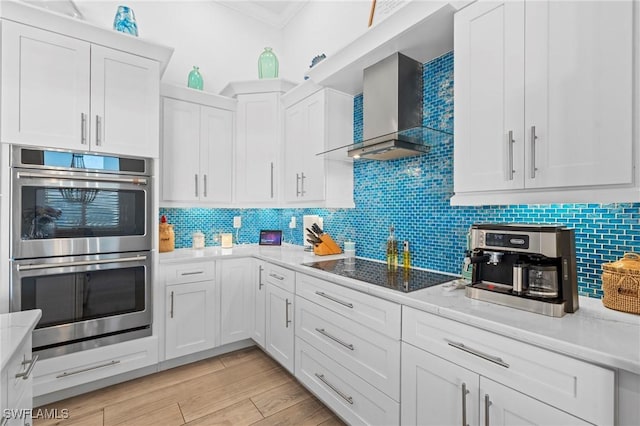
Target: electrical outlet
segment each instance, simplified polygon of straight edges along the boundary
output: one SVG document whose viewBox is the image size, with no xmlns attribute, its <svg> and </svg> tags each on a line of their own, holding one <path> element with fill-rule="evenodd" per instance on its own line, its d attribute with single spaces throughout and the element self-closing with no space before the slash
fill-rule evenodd
<svg viewBox="0 0 640 426">
<path fill-rule="evenodd" d="M 289 228 L 291 229 L 295 229 L 296 227 L 296 217 L 294 216 L 292 216 L 289 224 Z"/>
<path fill-rule="evenodd" d="M 241 216 L 234 216 L 233 221 L 233 228 L 237 229 L 240 228 L 241 228 Z"/>
</svg>

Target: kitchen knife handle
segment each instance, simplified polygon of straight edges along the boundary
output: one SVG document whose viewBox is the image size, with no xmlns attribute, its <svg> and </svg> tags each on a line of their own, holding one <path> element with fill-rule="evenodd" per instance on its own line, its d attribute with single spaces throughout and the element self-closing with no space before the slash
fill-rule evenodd
<svg viewBox="0 0 640 426">
<path fill-rule="evenodd" d="M 86 136 L 86 115 L 85 113 L 81 113 L 81 144 L 85 145 L 87 143 Z"/>
<path fill-rule="evenodd" d="M 274 197 L 274 164 L 272 161 L 270 164 L 270 195 L 273 200 Z"/>
<path fill-rule="evenodd" d="M 299 190 L 300 184 L 300 176 L 297 172 L 296 175 L 296 197 L 299 197 L 300 195 L 300 188 Z"/>
<path fill-rule="evenodd" d="M 196 174 L 194 175 L 195 181 L 195 196 L 197 199 L 198 195 L 198 174 Z"/>
<path fill-rule="evenodd" d="M 513 180 L 513 172 L 514 174 L 513 165 L 513 145 L 515 142 L 513 138 L 513 131 L 511 130 L 507 133 L 506 146 L 506 161 L 505 176 L 505 180 L 509 181 Z"/>
<path fill-rule="evenodd" d="M 531 137 L 530 135 L 531 140 L 530 147 L 531 145 L 530 166 L 531 170 L 530 171 L 530 175 L 531 179 L 534 179 L 536 175 L 536 161 L 535 157 L 536 153 L 536 141 L 538 138 L 536 135 L 536 130 L 535 126 L 531 126 Z"/>
</svg>

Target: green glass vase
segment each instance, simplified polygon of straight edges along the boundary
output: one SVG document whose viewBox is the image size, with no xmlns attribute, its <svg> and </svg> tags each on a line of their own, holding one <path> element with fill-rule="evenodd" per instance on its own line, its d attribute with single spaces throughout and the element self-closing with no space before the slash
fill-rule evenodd
<svg viewBox="0 0 640 426">
<path fill-rule="evenodd" d="M 192 71 L 189 73 L 188 80 L 188 87 L 199 90 L 203 90 L 203 80 L 201 75 L 199 71 L 199 67 L 195 66 L 194 66 Z"/>
<path fill-rule="evenodd" d="M 278 60 L 276 56 L 270 47 L 265 47 L 265 50 L 261 54 L 258 61 L 258 69 L 259 79 L 274 78 L 278 78 L 278 66 L 279 68 Z"/>
</svg>

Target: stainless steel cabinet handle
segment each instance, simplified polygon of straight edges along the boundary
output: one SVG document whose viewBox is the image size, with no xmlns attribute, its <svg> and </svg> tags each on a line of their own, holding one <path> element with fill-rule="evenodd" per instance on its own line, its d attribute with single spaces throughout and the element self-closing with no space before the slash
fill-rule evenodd
<svg viewBox="0 0 640 426">
<path fill-rule="evenodd" d="M 262 273 L 264 269 L 260 264 L 259 269 L 259 289 L 260 291 L 263 285 L 262 280 Z"/>
<path fill-rule="evenodd" d="M 288 298 L 286 298 L 285 315 L 286 313 L 285 323 L 285 327 L 288 328 L 291 321 L 289 318 L 289 306 L 293 303 L 289 302 Z"/>
<path fill-rule="evenodd" d="M 96 145 L 98 146 L 102 145 L 102 120 L 100 116 L 96 114 Z"/>
<path fill-rule="evenodd" d="M 340 300 L 323 292 L 317 291 L 315 293 L 320 296 L 328 299 L 332 301 L 340 304 L 349 308 L 353 308 L 353 304 L 346 302 Z"/>
<path fill-rule="evenodd" d="M 513 131 L 510 130 L 507 135 L 506 144 L 507 151 L 507 155 L 505 171 L 505 180 L 509 181 L 513 180 L 513 175 L 514 171 L 513 166 L 513 145 L 515 142 L 513 138 Z"/>
<path fill-rule="evenodd" d="M 202 274 L 205 272 L 201 270 L 197 270 L 199 271 L 183 272 L 182 271 L 181 276 L 185 276 L 196 275 Z"/>
<path fill-rule="evenodd" d="M 174 292 L 172 291 L 170 295 L 170 318 L 173 318 L 174 314 Z"/>
<path fill-rule="evenodd" d="M 297 172 L 296 175 L 296 197 L 299 197 L 301 192 L 300 191 L 300 181 L 301 179 L 299 174 Z"/>
<path fill-rule="evenodd" d="M 445 339 L 447 341 L 448 345 L 471 354 L 477 356 L 486 360 L 494 363 L 506 368 L 509 368 L 509 364 L 504 361 L 500 358 L 495 356 L 489 355 L 485 353 L 468 347 L 461 343 L 449 341 Z"/>
<path fill-rule="evenodd" d="M 39 358 L 39 355 L 33 355 L 31 359 L 29 360 L 24 360 L 22 363 L 23 366 L 29 365 L 29 366 L 25 372 L 16 374 L 14 378 L 21 378 L 25 380 L 27 380 L 31 374 Z"/>
<path fill-rule="evenodd" d="M 536 162 L 535 158 L 536 150 L 536 141 L 538 138 L 536 135 L 536 131 L 535 126 L 531 126 L 531 152 L 530 165 L 531 167 L 530 176 L 533 180 L 534 179 L 536 174 Z"/>
<path fill-rule="evenodd" d="M 319 379 L 326 385 L 343 399 L 347 402 L 352 405 L 354 404 L 352 396 L 348 396 L 342 392 L 329 382 L 328 382 L 323 374 L 315 373 L 315 376 Z"/>
<path fill-rule="evenodd" d="M 485 426 L 489 426 L 490 424 L 490 414 L 489 410 L 492 403 L 490 400 L 490 396 L 486 393 L 484 398 L 485 410 Z"/>
<path fill-rule="evenodd" d="M 55 175 L 55 179 L 65 180 L 69 180 L 99 182 L 128 183 L 139 185 L 147 185 L 148 181 L 147 179 L 142 177 L 138 178 L 121 178 L 115 177 L 87 176 L 73 176 Z M 50 173 L 28 172 L 21 171 L 16 173 L 16 178 L 20 179 L 25 178 L 51 178 L 52 176 Z"/>
<path fill-rule="evenodd" d="M 273 278 L 277 279 L 281 281 L 284 280 L 284 277 L 274 273 L 270 273 L 269 276 Z"/>
<path fill-rule="evenodd" d="M 468 391 L 466 387 L 466 383 L 463 382 L 462 385 L 462 426 L 469 426 L 467 423 L 467 414 L 466 397 L 470 392 Z"/>
<path fill-rule="evenodd" d="M 81 144 L 85 145 L 87 143 L 86 136 L 86 115 L 85 113 L 81 113 Z"/>
<path fill-rule="evenodd" d="M 271 198 L 274 198 L 274 164 L 272 161 L 270 164 L 270 183 L 271 181 L 270 187 L 271 191 L 270 194 Z"/>
<path fill-rule="evenodd" d="M 97 260 L 87 261 L 65 262 L 61 263 L 47 264 L 17 264 L 15 268 L 19 271 L 23 271 L 45 269 L 58 268 L 62 267 L 83 266 L 99 264 L 106 264 L 113 263 L 128 262 L 143 261 L 148 258 L 145 256 L 134 256 L 136 257 Z"/>
<path fill-rule="evenodd" d="M 102 364 L 77 370 L 70 372 L 65 372 L 61 374 L 56 376 L 56 378 L 61 378 L 89 371 L 101 368 L 115 365 L 120 363 L 120 360 L 112 360 L 112 361 Z"/>
<path fill-rule="evenodd" d="M 315 328 L 315 330 L 319 333 L 332 340 L 349 349 L 353 352 L 354 348 L 353 344 L 349 344 L 334 336 L 333 336 L 325 331 L 325 329 Z"/>
<path fill-rule="evenodd" d="M 198 197 L 198 174 L 196 174 L 194 175 L 195 181 L 195 197 Z"/>
<path fill-rule="evenodd" d="M 306 175 L 305 177 L 304 172 L 302 172 L 301 175 L 301 196 L 304 197 L 305 193 L 304 186 L 304 182 L 306 178 Z"/>
<path fill-rule="evenodd" d="M 203 182 L 204 186 L 203 191 L 203 195 L 206 199 L 207 195 L 207 176 L 205 173 L 203 176 Z"/>
</svg>

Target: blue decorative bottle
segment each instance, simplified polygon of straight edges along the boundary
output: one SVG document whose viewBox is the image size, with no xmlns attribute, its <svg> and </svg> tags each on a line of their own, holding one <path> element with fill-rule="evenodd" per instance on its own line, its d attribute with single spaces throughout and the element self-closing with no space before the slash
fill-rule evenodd
<svg viewBox="0 0 640 426">
<path fill-rule="evenodd" d="M 258 67 L 259 79 L 272 78 L 278 78 L 278 66 L 279 68 L 278 60 L 276 56 L 270 47 L 265 47 L 265 49 L 260 55 L 258 63 Z"/>
<path fill-rule="evenodd" d="M 113 29 L 117 31 L 133 35 L 138 37 L 138 30 L 136 21 L 134 13 L 132 9 L 126 6 L 118 6 L 117 12 L 114 19 Z"/>
<path fill-rule="evenodd" d="M 199 90 L 203 90 L 203 80 L 201 75 L 199 72 L 199 67 L 195 66 L 194 66 L 192 71 L 189 73 L 188 80 L 188 87 L 191 88 Z"/>
</svg>

